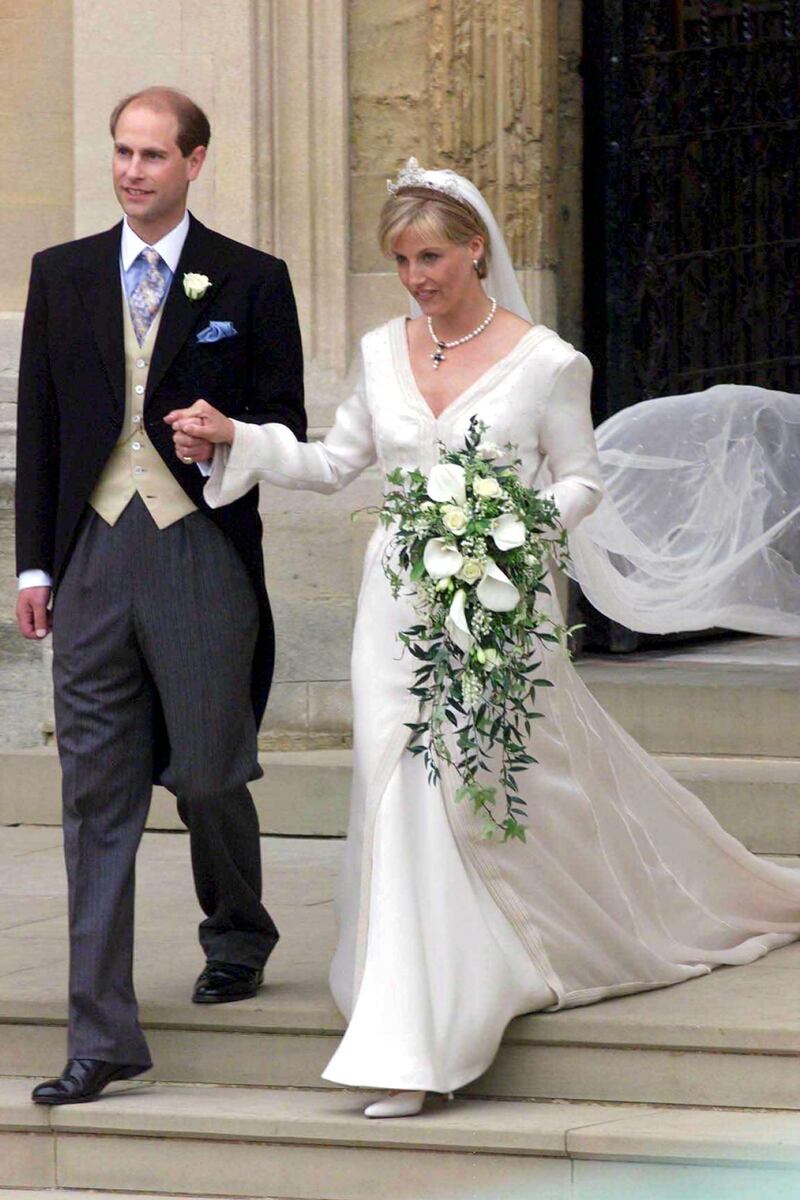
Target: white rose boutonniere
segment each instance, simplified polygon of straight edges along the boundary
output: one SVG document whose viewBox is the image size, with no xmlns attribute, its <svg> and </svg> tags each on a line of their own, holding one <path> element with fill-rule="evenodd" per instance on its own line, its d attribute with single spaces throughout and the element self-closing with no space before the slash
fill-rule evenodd
<svg viewBox="0 0 800 1200">
<path fill-rule="evenodd" d="M 212 285 L 210 280 L 205 274 L 190 272 L 184 273 L 183 280 L 183 286 L 186 296 L 192 301 L 201 299 Z"/>
</svg>

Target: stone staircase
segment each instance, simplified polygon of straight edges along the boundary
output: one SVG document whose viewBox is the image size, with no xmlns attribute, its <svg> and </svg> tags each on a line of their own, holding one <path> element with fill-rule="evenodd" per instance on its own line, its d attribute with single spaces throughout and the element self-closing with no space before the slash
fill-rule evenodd
<svg viewBox="0 0 800 1200">
<path fill-rule="evenodd" d="M 156 1065 L 148 1081 L 121 1085 L 97 1104 L 47 1111 L 29 1104 L 32 1082 L 60 1068 L 64 1058 L 66 942 L 55 763 L 50 751 L 0 756 L 0 913 L 0 1187 L 7 1196 L 114 1194 L 265 1197 L 296 1200 L 462 1200 L 796 1200 L 800 1193 L 800 942 L 744 968 L 722 970 L 683 985 L 567 1012 L 521 1017 L 511 1024 L 492 1069 L 450 1104 L 437 1101 L 414 1120 L 368 1122 L 360 1115 L 365 1097 L 319 1080 L 343 1026 L 324 984 L 334 933 L 331 901 L 341 842 L 349 768 L 347 751 L 272 755 L 259 791 L 266 890 L 283 938 L 270 963 L 268 986 L 252 1001 L 209 1009 L 189 1004 L 190 984 L 200 966 L 186 837 L 178 834 L 168 797 L 157 798 L 138 869 L 137 987 Z M 762 639 L 627 660 L 590 660 L 580 666 L 587 683 L 624 724 L 710 803 L 719 818 L 760 853 L 800 855 L 800 796 L 796 731 L 800 725 L 800 646 Z"/>
<path fill-rule="evenodd" d="M 734 640 L 658 654 L 639 654 L 618 658 L 591 657 L 577 662 L 581 676 L 605 708 L 679 780 L 701 797 L 724 827 L 756 853 L 800 855 L 800 640 L 754 638 Z M 343 837 L 346 828 L 351 756 L 348 749 L 277 752 L 261 755 L 266 775 L 252 787 L 265 835 Z M 54 747 L 0 752 L 0 824 L 60 824 L 59 771 Z M 181 830 L 172 796 L 157 788 L 147 827 L 154 830 Z"/>
</svg>

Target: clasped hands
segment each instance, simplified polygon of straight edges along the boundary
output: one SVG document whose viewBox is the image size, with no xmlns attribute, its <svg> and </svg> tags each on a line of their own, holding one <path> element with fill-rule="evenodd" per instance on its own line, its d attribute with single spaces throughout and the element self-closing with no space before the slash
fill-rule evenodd
<svg viewBox="0 0 800 1200">
<path fill-rule="evenodd" d="M 233 421 L 217 410 L 204 399 L 199 399 L 187 409 L 172 410 L 164 419 L 172 428 L 176 455 L 185 463 L 195 463 L 209 461 L 213 456 L 213 448 L 215 444 L 233 444 L 235 429 Z"/>
</svg>

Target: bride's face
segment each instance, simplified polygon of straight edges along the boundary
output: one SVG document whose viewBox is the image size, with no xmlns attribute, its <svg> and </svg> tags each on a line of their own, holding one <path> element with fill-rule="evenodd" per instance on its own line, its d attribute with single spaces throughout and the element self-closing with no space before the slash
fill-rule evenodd
<svg viewBox="0 0 800 1200">
<path fill-rule="evenodd" d="M 473 292 L 482 291 L 472 260 L 478 258 L 483 254 L 483 240 L 477 237 L 467 244 L 458 244 L 442 239 L 432 241 L 412 228 L 407 228 L 394 242 L 392 250 L 400 280 L 419 305 L 424 314 L 432 317 L 445 315 L 473 296 Z"/>
</svg>

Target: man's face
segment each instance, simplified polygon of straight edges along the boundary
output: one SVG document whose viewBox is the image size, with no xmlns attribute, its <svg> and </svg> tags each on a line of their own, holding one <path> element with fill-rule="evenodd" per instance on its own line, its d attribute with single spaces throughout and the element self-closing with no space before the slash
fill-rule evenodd
<svg viewBox="0 0 800 1200">
<path fill-rule="evenodd" d="M 133 103 L 124 109 L 118 120 L 115 132 L 113 158 L 113 178 L 115 193 L 135 232 L 150 244 L 160 239 L 180 222 L 185 208 L 189 183 L 197 177 L 205 157 L 205 147 L 198 147 L 184 159 L 176 140 L 178 126 L 177 119 L 172 113 L 152 110 L 143 104 Z"/>
</svg>

